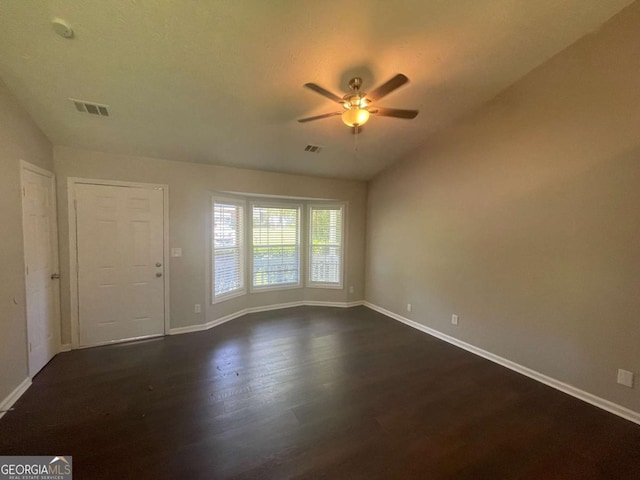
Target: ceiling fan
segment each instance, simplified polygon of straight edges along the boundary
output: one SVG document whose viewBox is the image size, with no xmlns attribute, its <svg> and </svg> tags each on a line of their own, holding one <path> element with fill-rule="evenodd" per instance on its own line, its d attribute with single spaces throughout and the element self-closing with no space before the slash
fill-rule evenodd
<svg viewBox="0 0 640 480">
<path fill-rule="evenodd" d="M 298 122 L 302 123 L 340 115 L 347 126 L 354 127 L 354 133 L 358 133 L 360 127 L 368 121 L 371 115 L 382 116 L 405 119 L 413 119 L 420 113 L 416 110 L 376 107 L 372 107 L 371 104 L 381 99 L 409 81 L 408 77 L 402 74 L 397 74 L 389 80 L 368 93 L 360 91 L 363 80 L 359 77 L 354 77 L 347 83 L 351 92 L 341 97 L 313 83 L 306 83 L 304 86 L 343 106 L 343 110 L 316 116 L 299 119 Z"/>
</svg>

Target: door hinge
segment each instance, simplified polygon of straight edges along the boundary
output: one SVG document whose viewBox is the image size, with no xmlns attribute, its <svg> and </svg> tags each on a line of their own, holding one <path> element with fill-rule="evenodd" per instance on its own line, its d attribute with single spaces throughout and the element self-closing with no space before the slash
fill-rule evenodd
<svg viewBox="0 0 640 480">
<path fill-rule="evenodd" d="M 25 187 L 22 187 L 22 190 L 23 196 L 26 196 L 26 191 Z"/>
<path fill-rule="evenodd" d="M 29 342 L 29 351 L 31 354 L 32 350 L 32 344 L 33 343 Z"/>
</svg>

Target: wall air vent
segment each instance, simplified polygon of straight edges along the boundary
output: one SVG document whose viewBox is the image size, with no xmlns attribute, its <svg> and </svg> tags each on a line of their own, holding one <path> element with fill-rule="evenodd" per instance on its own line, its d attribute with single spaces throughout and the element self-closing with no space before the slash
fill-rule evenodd
<svg viewBox="0 0 640 480">
<path fill-rule="evenodd" d="M 322 149 L 322 147 L 315 145 L 308 145 L 305 147 L 305 151 L 311 153 L 320 153 Z"/>
<path fill-rule="evenodd" d="M 109 108 L 108 105 L 99 104 L 71 98 L 69 99 L 74 105 L 78 112 L 87 113 L 94 115 L 102 116 L 106 117 L 110 116 Z"/>
</svg>

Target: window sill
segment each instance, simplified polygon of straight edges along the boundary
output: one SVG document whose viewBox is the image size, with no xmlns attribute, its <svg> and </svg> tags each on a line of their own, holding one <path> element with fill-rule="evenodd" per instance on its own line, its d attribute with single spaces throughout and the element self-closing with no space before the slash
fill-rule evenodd
<svg viewBox="0 0 640 480">
<path fill-rule="evenodd" d="M 225 301 L 242 296 L 246 295 L 247 291 L 245 287 L 242 290 L 226 293 L 222 295 L 217 296 L 214 296 L 212 301 L 212 305 L 224 302 Z"/>
<path fill-rule="evenodd" d="M 271 292 L 281 290 L 289 290 L 303 288 L 303 286 L 300 282 L 299 284 L 292 284 L 278 285 L 259 287 L 250 287 L 250 293 Z"/>
<path fill-rule="evenodd" d="M 306 284 L 307 288 L 328 289 L 343 290 L 344 286 L 341 284 L 335 284 L 325 283 L 327 284 L 319 283 L 310 283 L 310 282 Z"/>
</svg>

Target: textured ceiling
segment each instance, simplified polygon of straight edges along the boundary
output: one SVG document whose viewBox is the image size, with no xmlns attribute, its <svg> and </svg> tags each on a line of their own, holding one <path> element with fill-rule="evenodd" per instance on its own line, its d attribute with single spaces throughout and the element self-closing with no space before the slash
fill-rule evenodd
<svg viewBox="0 0 640 480">
<path fill-rule="evenodd" d="M 369 178 L 423 143 L 437 129 L 481 105 L 536 66 L 605 22 L 632 0 L 401 0 L 357 1 L 256 0 L 200 1 L 170 0 L 61 0 L 41 1 L 3 0 L 0 4 L 0 75 L 54 144 L 74 146 L 110 152 L 334 177 Z M 379 102 L 380 106 L 420 109 L 420 115 L 413 121 L 373 117 L 356 140 L 338 116 L 300 125 L 295 119 L 338 110 L 334 103 L 301 86 L 312 81 L 341 95 L 351 76 L 362 76 L 365 91 L 401 71 L 412 81 Z M 109 104 L 112 116 L 106 119 L 77 112 L 68 97 Z M 53 17 L 62 17 L 75 29 L 75 38 L 69 41 L 54 34 L 50 22 Z M 319 155 L 303 152 L 307 143 L 325 147 Z"/>
</svg>

